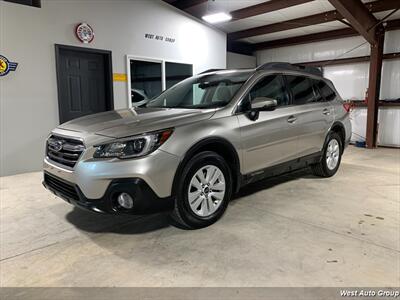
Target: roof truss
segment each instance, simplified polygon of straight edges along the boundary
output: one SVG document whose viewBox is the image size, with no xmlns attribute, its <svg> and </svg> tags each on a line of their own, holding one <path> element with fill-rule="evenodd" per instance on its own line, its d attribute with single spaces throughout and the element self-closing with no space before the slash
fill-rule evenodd
<svg viewBox="0 0 400 300">
<path fill-rule="evenodd" d="M 322 13 L 294 19 L 290 20 L 257 27 L 230 33 L 228 35 L 229 40 L 235 40 L 266 34 L 313 25 L 321 24 L 334 21 L 346 18 L 337 10 L 333 10 Z M 399 8 L 400 4 L 400 0 L 380 0 L 372 2 L 362 6 L 371 13 L 381 12 L 382 11 Z M 343 2 L 348 1 L 343 0 Z M 352 0 L 347 0 L 350 1 L 354 1 Z"/>
<path fill-rule="evenodd" d="M 169 3 L 177 8 L 182 10 L 186 10 L 194 6 L 196 6 L 207 2 L 209 0 L 177 0 Z"/>
<path fill-rule="evenodd" d="M 271 0 L 262 3 L 247 7 L 230 12 L 233 21 L 234 21 L 255 16 L 262 14 L 271 12 L 290 7 L 310 2 L 315 0 Z"/>
<path fill-rule="evenodd" d="M 328 0 L 337 10 L 351 25 L 357 32 L 361 35 L 371 44 L 376 44 L 375 27 L 378 21 L 373 15 L 361 1 L 362 0 Z"/>
<path fill-rule="evenodd" d="M 354 36 L 358 36 L 359 34 L 357 31 L 351 28 L 345 28 L 341 29 L 311 34 L 293 37 L 281 39 L 274 40 L 253 44 L 254 50 L 261 50 L 289 46 L 329 40 L 348 37 Z M 400 19 L 394 19 L 386 22 L 385 30 L 387 31 L 400 29 Z"/>
</svg>

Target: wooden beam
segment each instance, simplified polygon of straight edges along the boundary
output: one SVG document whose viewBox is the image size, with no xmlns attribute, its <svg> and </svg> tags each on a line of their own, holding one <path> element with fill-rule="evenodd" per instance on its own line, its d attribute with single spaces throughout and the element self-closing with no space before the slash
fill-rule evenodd
<svg viewBox="0 0 400 300">
<path fill-rule="evenodd" d="M 394 19 L 396 20 L 391 20 L 386 22 L 386 25 L 385 30 L 387 31 L 400 29 L 400 19 Z"/>
<path fill-rule="evenodd" d="M 352 64 L 357 63 L 364 62 L 368 62 L 370 61 L 370 57 L 369 55 L 367 56 L 362 56 L 356 57 L 344 58 L 329 60 L 316 61 L 308 62 L 296 63 L 296 65 L 308 66 L 313 67 L 323 67 L 329 65 L 329 66 L 336 65 Z M 400 59 L 400 52 L 395 52 L 391 53 L 383 54 L 382 58 L 383 60 Z"/>
<path fill-rule="evenodd" d="M 359 0 L 328 0 L 336 9 L 352 26 L 357 32 L 361 35 L 371 44 L 376 43 L 375 30 L 374 25 L 378 23 L 378 21 L 363 3 Z"/>
<path fill-rule="evenodd" d="M 398 0 L 389 0 L 385 1 L 377 1 L 366 3 L 364 4 L 370 12 L 374 13 L 375 12 L 385 11 L 395 9 L 400 7 L 400 4 Z"/>
<path fill-rule="evenodd" d="M 178 0 L 171 3 L 169 3 L 179 9 L 184 10 L 186 10 L 194 6 L 196 6 L 207 2 L 209 0 Z"/>
<path fill-rule="evenodd" d="M 381 107 L 400 107 L 400 102 L 392 102 L 388 101 L 380 100 L 378 104 L 380 108 Z M 352 100 L 351 102 L 354 107 L 366 107 L 367 105 L 365 102 L 365 100 Z"/>
<path fill-rule="evenodd" d="M 371 52 L 369 74 L 368 99 L 367 97 L 367 117 L 366 140 L 366 144 L 367 148 L 375 148 L 377 145 L 378 123 L 378 116 L 379 98 L 381 79 L 382 63 L 384 43 L 384 31 L 383 26 L 378 26 L 376 34 L 376 42 L 373 44 L 371 44 Z"/>
<path fill-rule="evenodd" d="M 252 28 L 240 31 L 228 33 L 228 39 L 235 40 L 254 36 L 266 34 L 313 25 L 321 24 L 334 21 L 340 19 L 344 18 L 338 11 L 334 10 L 322 13 L 290 20 L 271 24 Z M 398 8 L 400 5 L 400 0 L 379 0 L 372 2 L 368 3 L 367 10 L 373 13 Z"/>
<path fill-rule="evenodd" d="M 299 36 L 282 39 L 268 41 L 254 44 L 254 50 L 260 50 L 271 49 L 281 47 L 297 45 L 336 39 L 354 36 L 359 36 L 358 32 L 351 28 L 345 28 L 336 30 L 321 32 L 318 33 Z M 395 30 L 400 29 L 400 18 L 399 19 L 387 21 L 386 31 Z"/>
<path fill-rule="evenodd" d="M 287 38 L 262 42 L 254 44 L 255 50 L 261 50 L 296 45 L 322 41 L 336 39 L 345 37 L 356 36 L 359 34 L 356 31 L 350 28 L 341 29 L 304 35 Z"/>
<path fill-rule="evenodd" d="M 303 17 L 281 22 L 271 24 L 252 28 L 235 32 L 228 33 L 228 39 L 233 40 L 272 33 L 282 31 L 303 27 L 313 25 L 334 21 L 338 18 L 342 17 L 335 11 L 329 11 L 325 13 L 316 14 L 311 16 Z"/>
<path fill-rule="evenodd" d="M 271 0 L 266 2 L 265 2 L 251 6 L 236 10 L 230 12 L 232 17 L 232 21 L 234 21 L 258 15 L 267 13 L 286 8 L 310 2 L 315 0 Z"/>
<path fill-rule="evenodd" d="M 249 43 L 237 41 L 231 41 L 227 40 L 227 51 L 230 52 L 247 55 L 252 56 L 252 55 L 254 51 L 253 45 Z"/>
</svg>

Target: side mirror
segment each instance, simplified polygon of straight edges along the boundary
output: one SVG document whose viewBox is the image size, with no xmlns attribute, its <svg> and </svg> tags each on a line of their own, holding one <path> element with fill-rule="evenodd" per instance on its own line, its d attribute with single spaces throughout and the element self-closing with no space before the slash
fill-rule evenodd
<svg viewBox="0 0 400 300">
<path fill-rule="evenodd" d="M 254 121 L 258 119 L 260 110 L 261 111 L 272 111 L 276 109 L 277 105 L 277 100 L 265 97 L 257 97 L 252 101 L 251 105 L 251 109 L 249 113 L 249 118 Z"/>
<path fill-rule="evenodd" d="M 252 110 L 265 111 L 270 111 L 275 110 L 275 109 L 277 106 L 277 100 L 265 97 L 258 97 L 254 99 L 251 104 L 251 108 Z"/>
</svg>

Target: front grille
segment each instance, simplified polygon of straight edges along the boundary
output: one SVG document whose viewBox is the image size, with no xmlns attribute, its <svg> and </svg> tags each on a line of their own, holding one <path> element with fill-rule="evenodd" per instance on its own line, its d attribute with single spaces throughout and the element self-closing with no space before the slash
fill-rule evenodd
<svg viewBox="0 0 400 300">
<path fill-rule="evenodd" d="M 49 159 L 57 163 L 65 166 L 69 168 L 73 168 L 81 155 L 85 148 L 82 141 L 53 135 L 47 140 L 46 154 Z"/>
<path fill-rule="evenodd" d="M 49 188 L 54 190 L 56 192 L 60 193 L 64 198 L 71 199 L 78 201 L 79 197 L 74 185 L 66 182 L 57 178 L 46 173 L 44 175 L 44 180 L 46 184 Z"/>
</svg>

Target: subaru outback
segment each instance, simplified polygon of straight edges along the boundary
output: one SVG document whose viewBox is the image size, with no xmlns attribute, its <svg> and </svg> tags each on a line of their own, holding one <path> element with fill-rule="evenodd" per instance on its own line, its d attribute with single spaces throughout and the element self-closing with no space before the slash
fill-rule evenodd
<svg viewBox="0 0 400 300">
<path fill-rule="evenodd" d="M 123 214 L 140 214 L 167 209 L 171 209 L 173 218 L 187 228 L 200 228 L 212 224 L 223 215 L 233 194 L 245 185 L 264 178 L 278 175 L 308 166 L 316 176 L 332 177 L 338 170 L 343 152 L 350 139 L 351 129 L 348 110 L 331 82 L 323 77 L 318 69 L 292 65 L 285 63 L 269 63 L 254 69 L 232 70 L 210 70 L 182 81 L 140 107 L 111 111 L 82 117 L 60 125 L 50 133 L 46 143 L 46 154 L 44 160 L 44 186 L 58 196 L 79 207 L 100 213 Z"/>
</svg>

